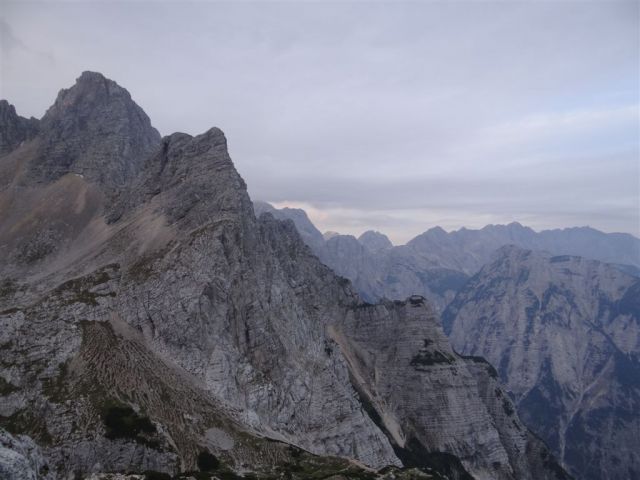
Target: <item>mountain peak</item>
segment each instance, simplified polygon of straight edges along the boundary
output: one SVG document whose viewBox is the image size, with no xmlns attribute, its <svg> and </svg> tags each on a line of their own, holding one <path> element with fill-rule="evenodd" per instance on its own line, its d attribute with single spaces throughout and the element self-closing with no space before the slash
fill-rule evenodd
<svg viewBox="0 0 640 480">
<path fill-rule="evenodd" d="M 90 71 L 86 70 L 88 71 L 83 71 L 76 81 L 78 82 L 95 81 L 95 80 L 102 81 L 112 81 L 108 79 L 107 79 L 102 73 L 93 71 Z"/>
<path fill-rule="evenodd" d="M 76 80 L 75 86 L 81 86 L 84 88 L 93 88 L 100 89 L 112 87 L 121 88 L 116 82 L 106 77 L 100 72 L 88 71 L 83 71 L 80 75 Z"/>
<path fill-rule="evenodd" d="M 443 228 L 439 226 L 435 226 L 435 227 L 430 228 L 426 233 L 436 236 L 442 237 L 447 235 L 447 233 Z"/>
<path fill-rule="evenodd" d="M 97 72 L 85 71 L 76 79 L 75 84 L 69 88 L 60 90 L 53 106 L 48 109 L 43 118 L 43 122 L 52 123 L 65 115 L 89 115 L 92 109 L 111 109 L 114 113 L 118 113 L 116 107 L 126 107 L 130 103 L 135 105 L 129 92 L 114 81 Z"/>
<path fill-rule="evenodd" d="M 47 111 L 41 121 L 42 151 L 30 168 L 29 177 L 37 182 L 50 182 L 68 173 L 82 174 L 89 180 L 100 184 L 109 189 L 123 185 L 140 170 L 145 159 L 160 144 L 160 135 L 152 126 L 148 116 L 134 101 L 126 89 L 99 73 L 86 71 L 81 74 L 72 87 L 60 91 L 55 102 Z"/>
<path fill-rule="evenodd" d="M 377 231 L 370 230 L 363 233 L 357 240 L 368 249 L 373 252 L 384 250 L 394 247 L 392 243 L 387 236 Z"/>
</svg>

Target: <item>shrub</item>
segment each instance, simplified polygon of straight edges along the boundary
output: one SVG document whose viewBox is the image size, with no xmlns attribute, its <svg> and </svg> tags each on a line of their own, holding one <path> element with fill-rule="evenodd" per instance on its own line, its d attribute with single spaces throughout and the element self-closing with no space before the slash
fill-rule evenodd
<svg viewBox="0 0 640 480">
<path fill-rule="evenodd" d="M 152 434 L 156 431 L 155 427 L 149 418 L 138 415 L 130 406 L 112 406 L 105 410 L 103 414 L 103 420 L 107 430 L 106 434 L 107 438 L 113 439 L 118 438 L 127 438 L 136 439 L 140 433 Z"/>
<path fill-rule="evenodd" d="M 197 465 L 200 471 L 205 472 L 211 471 L 216 469 L 221 465 L 217 457 L 207 451 L 202 451 L 198 456 L 197 461 Z"/>
</svg>

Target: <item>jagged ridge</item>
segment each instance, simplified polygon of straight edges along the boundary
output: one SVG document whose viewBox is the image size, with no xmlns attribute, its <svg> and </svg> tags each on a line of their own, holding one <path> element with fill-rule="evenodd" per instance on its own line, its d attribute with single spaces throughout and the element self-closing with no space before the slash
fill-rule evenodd
<svg viewBox="0 0 640 480">
<path fill-rule="evenodd" d="M 433 340 L 449 356 L 445 339 L 422 299 L 370 307 L 362 303 L 348 284 L 319 262 L 301 240 L 292 223 L 278 221 L 268 214 L 256 219 L 244 183 L 233 166 L 221 131 L 214 129 L 195 137 L 177 133 L 160 141 L 146 158 L 138 158 L 152 146 L 152 130 L 128 127 L 147 124 L 124 90 L 97 74 L 85 74 L 73 90 L 63 91 L 43 122 L 43 132 L 1 160 L 16 158 L 42 169 L 27 192 L 14 193 L 13 201 L 35 202 L 46 191 L 60 191 L 70 181 L 80 197 L 61 196 L 57 209 L 42 211 L 43 225 L 62 237 L 51 236 L 52 247 L 29 260 L 7 256 L 0 314 L 1 374 L 8 386 L 3 392 L 1 425 L 17 434 L 28 434 L 40 444 L 52 475 L 152 468 L 172 473 L 196 468 L 195 451 L 208 450 L 236 471 L 253 470 L 265 478 L 284 469 L 295 475 L 297 447 L 318 455 L 346 457 L 376 468 L 400 464 L 396 451 L 437 469 L 426 454 L 461 455 L 446 466 L 454 479 L 470 474 L 486 477 L 489 471 L 497 478 L 554 478 L 556 473 L 539 454 L 515 462 L 508 452 L 515 447 L 547 454 L 544 446 L 521 429 L 502 423 L 493 406 L 490 375 L 485 366 L 472 373 L 473 366 L 456 357 L 451 360 L 467 383 L 456 380 L 449 364 L 445 369 L 424 363 L 430 351 L 415 351 L 420 369 L 404 358 L 416 338 Z M 401 384 L 400 374 L 421 384 L 431 378 L 441 393 L 426 403 L 435 413 L 449 395 L 456 399 L 450 412 L 474 412 L 475 418 L 455 418 L 445 415 L 434 425 L 412 417 L 422 399 L 408 399 L 396 410 L 383 403 L 390 385 Z M 385 373 L 373 387 L 357 380 L 372 366 L 357 357 L 366 348 L 369 356 L 385 354 L 394 370 Z M 20 246 L 26 237 L 41 235 L 42 223 L 0 231 L 0 242 Z M 114 408 L 143 429 L 117 438 L 105 417 Z M 385 333 L 386 319 L 403 318 L 409 310 L 415 338 Z M 382 431 L 355 390 L 368 394 L 379 417 L 396 419 Z M 122 186 L 93 168 L 111 160 L 127 181 Z M 387 344 L 368 343 L 357 335 L 365 318 Z M 482 426 L 482 433 L 473 429 L 448 435 L 449 421 Z M 81 216 L 72 229 L 57 226 L 55 218 L 66 219 L 65 210 Z M 53 132 L 68 132 L 78 143 L 57 145 Z M 104 201 L 115 186 L 119 191 L 118 201 Z M 131 158 L 112 146 L 130 145 Z M 325 464 L 345 466 L 344 460 L 325 460 Z M 72 161 L 55 153 L 61 151 L 75 154 Z M 106 113 L 108 121 L 100 123 L 94 113 Z M 420 397 L 425 389 L 404 389 Z M 99 387 L 98 392 L 84 387 L 89 383 Z M 434 442 L 438 436 L 452 441 Z"/>
</svg>

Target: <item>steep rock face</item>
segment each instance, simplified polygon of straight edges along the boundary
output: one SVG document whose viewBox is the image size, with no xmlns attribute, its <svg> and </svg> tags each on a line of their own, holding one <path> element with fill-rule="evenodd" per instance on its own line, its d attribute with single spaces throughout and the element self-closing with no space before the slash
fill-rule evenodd
<svg viewBox="0 0 640 480">
<path fill-rule="evenodd" d="M 28 119 L 18 116 L 14 106 L 10 104 L 5 100 L 0 100 L 0 156 L 3 156 L 18 147 L 21 143 L 29 140 L 35 136 L 38 130 L 38 120 L 32 117 Z"/>
<path fill-rule="evenodd" d="M 464 466 L 478 479 L 504 479 L 567 478 L 560 469 L 555 473 L 546 467 L 541 459 L 547 452 L 543 444 L 533 437 L 518 419 L 511 402 L 499 386 L 494 368 L 481 358 L 464 358 L 453 352 L 433 311 L 426 304 L 423 297 L 413 296 L 406 302 L 386 302 L 380 305 L 364 306 L 352 310 L 344 323 L 332 327 L 332 337 L 344 351 L 360 395 L 377 413 L 377 421 L 393 440 L 398 455 L 406 463 L 418 462 L 422 459 L 447 462 L 447 456 L 430 455 L 425 452 L 446 452 L 459 458 Z M 451 401 L 443 401 L 444 391 Z"/>
<path fill-rule="evenodd" d="M 117 200 L 101 203 L 113 185 L 97 174 L 56 176 L 72 165 L 90 165 L 113 156 L 111 134 L 92 136 L 95 131 L 70 118 L 61 127 L 82 137 L 78 144 L 87 145 L 87 158 L 80 154 L 69 166 L 64 158 L 41 159 L 42 150 L 20 147 L 0 161 L 7 170 L 18 153 L 26 164 L 42 161 L 41 177 L 51 183 L 31 186 L 30 198 L 43 198 L 49 188 L 67 191 L 61 182 L 72 181 L 84 201 L 92 191 L 98 200 L 78 202 L 77 195 L 59 197 L 55 213 L 63 221 L 65 210 L 82 216 L 63 243 L 32 263 L 5 263 L 0 291 L 0 424 L 14 435 L 28 435 L 40 448 L 49 469 L 58 477 L 96 472 L 154 470 L 172 473 L 194 469 L 199 453 L 213 452 L 225 468 L 255 472 L 261 479 L 294 472 L 292 478 L 305 478 L 305 467 L 315 472 L 328 466 L 348 477 L 353 465 L 336 458 L 318 459 L 305 452 L 343 457 L 374 467 L 400 464 L 399 454 L 439 469 L 429 458 L 429 454 L 446 454 L 458 479 L 470 473 L 484 479 L 492 467 L 504 478 L 515 478 L 521 467 L 507 452 L 522 447 L 549 455 L 537 441 L 517 435 L 488 406 L 498 401 L 491 381 L 461 365 L 461 382 L 452 371 L 424 370 L 419 381 L 439 389 L 437 394 L 424 388 L 406 389 L 428 400 L 429 410 L 448 412 L 429 424 L 424 413 L 415 419 L 422 399 L 408 397 L 398 409 L 377 407 L 382 417 L 393 414 L 400 424 L 398 437 L 416 440 L 395 445 L 373 419 L 356 391 L 371 392 L 377 406 L 394 378 L 387 374 L 372 391 L 353 376 L 370 375 L 369 364 L 350 360 L 361 339 L 357 322 L 368 319 L 380 328 L 391 325 L 386 319 L 406 317 L 404 305 L 363 306 L 348 282 L 320 263 L 300 238 L 292 222 L 280 222 L 267 213 L 256 219 L 245 185 L 229 158 L 225 136 L 215 128 L 195 137 L 177 133 L 163 139 L 148 157 L 131 159 L 140 173 L 121 188 Z M 62 94 L 48 122 L 68 105 L 89 123 L 94 111 L 120 112 L 126 125 L 133 110 L 120 108 L 123 93 L 91 76 L 77 94 Z M 426 322 L 423 338 L 430 333 L 448 356 L 442 335 L 432 331 L 434 322 L 422 301 L 417 301 L 411 323 Z M 554 478 L 553 461 L 541 455 L 525 458 L 528 472 L 540 472 L 537 478 Z M 0 231 L 0 243 L 21 245 L 12 228 Z M 474 417 L 459 417 L 450 434 L 448 420 L 471 411 Z M 36 236 L 47 223 L 32 222 L 30 233 Z M 401 353 L 395 361 L 398 376 L 406 359 Z M 130 145 L 146 145 L 145 139 L 132 138 Z M 41 219 L 51 220 L 53 214 L 45 209 Z M 407 376 L 416 375 L 409 361 Z M 431 352 L 416 352 L 420 360 Z M 51 137 L 34 138 L 34 145 Z M 488 400 L 479 402 L 480 389 Z M 366 348 L 375 354 L 376 342 Z M 146 135 L 133 129 L 130 135 Z"/>
<path fill-rule="evenodd" d="M 640 428 L 640 314 L 639 305 L 640 281 L 606 264 L 577 257 L 555 256 L 505 246 L 494 260 L 468 282 L 443 314 L 443 321 L 454 348 L 465 354 L 481 355 L 497 366 L 501 377 L 512 392 L 521 417 L 552 449 L 579 479 L 632 479 L 640 474 L 639 438 Z"/>
<path fill-rule="evenodd" d="M 0 478 L 15 480 L 32 480 L 52 478 L 45 466 L 46 464 L 40 451 L 36 444 L 28 436 L 20 436 L 14 437 L 4 430 L 0 428 Z"/>
<path fill-rule="evenodd" d="M 133 102 L 129 93 L 114 82 L 95 72 L 84 72 L 72 88 L 61 90 L 54 104 L 41 119 L 41 139 L 37 155 L 32 156 L 27 176 L 23 181 L 28 184 L 35 182 L 46 183 L 54 181 L 68 173 L 83 175 L 90 181 L 95 182 L 108 189 L 122 186 L 140 170 L 142 161 L 156 148 L 160 140 L 160 135 L 151 125 L 150 120 L 141 108 Z"/>
<path fill-rule="evenodd" d="M 263 213 L 269 213 L 279 220 L 289 220 L 293 221 L 300 235 L 306 244 L 310 246 L 314 252 L 321 248 L 324 243 L 324 239 L 322 234 L 309 219 L 305 211 L 301 209 L 287 208 L 277 209 L 268 203 L 259 201 L 253 201 L 255 214 L 259 217 Z"/>
</svg>

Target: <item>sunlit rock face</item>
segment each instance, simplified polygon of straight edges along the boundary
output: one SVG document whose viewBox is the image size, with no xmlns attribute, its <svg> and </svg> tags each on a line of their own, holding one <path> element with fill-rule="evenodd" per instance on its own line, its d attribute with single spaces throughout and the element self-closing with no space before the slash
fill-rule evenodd
<svg viewBox="0 0 640 480">
<path fill-rule="evenodd" d="M 455 349 L 464 354 L 483 356 L 495 365 L 501 378 L 512 393 L 521 417 L 551 448 L 578 479 L 631 479 L 640 474 L 639 438 L 640 422 L 640 281 L 607 264 L 570 256 L 556 256 L 507 246 L 499 251 L 494 261 L 486 266 L 466 284 L 443 314 L 444 326 Z"/>
<path fill-rule="evenodd" d="M 220 468 L 267 478 L 286 473 L 292 478 L 308 478 L 307 471 L 364 475 L 363 467 L 407 466 L 452 478 L 544 479 L 565 478 L 544 446 L 524 428 L 485 361 L 461 358 L 452 351 L 430 306 L 420 297 L 374 305 L 363 303 L 346 279 L 338 277 L 314 256 L 291 222 L 283 222 L 266 213 L 256 217 L 244 183 L 230 159 L 224 134 L 215 127 L 196 137 L 178 133 L 160 139 L 146 117 L 124 89 L 97 73 L 84 73 L 73 88 L 63 91 L 39 124 L 39 133 L 0 157 L 3 189 L 0 193 L 1 286 L 0 293 L 0 424 L 15 440 L 2 441 L 1 466 L 35 465 L 41 478 L 62 478 L 110 472 L 158 471 L 172 474 L 197 469 L 203 452 L 214 456 Z M 38 455 L 25 453 L 32 444 Z"/>
</svg>

